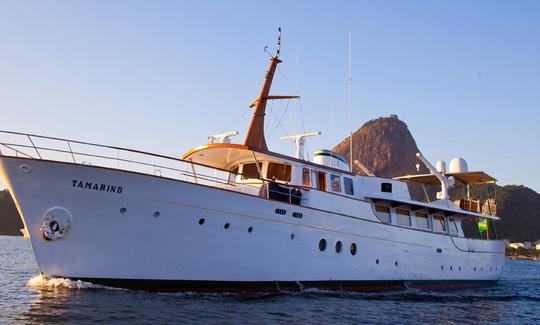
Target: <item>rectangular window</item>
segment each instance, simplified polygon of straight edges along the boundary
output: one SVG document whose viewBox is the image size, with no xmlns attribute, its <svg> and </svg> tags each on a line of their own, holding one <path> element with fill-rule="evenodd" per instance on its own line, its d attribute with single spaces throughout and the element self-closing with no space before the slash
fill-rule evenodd
<svg viewBox="0 0 540 325">
<path fill-rule="evenodd" d="M 318 184 L 318 174 L 317 172 L 312 170 L 311 173 L 312 178 L 311 179 L 311 187 L 313 188 L 317 188 Z"/>
<path fill-rule="evenodd" d="M 318 171 L 317 174 L 317 178 L 318 190 L 325 191 L 326 191 L 326 174 L 323 172 Z"/>
<path fill-rule="evenodd" d="M 396 212 L 398 225 L 405 226 L 411 226 L 410 213 L 408 210 L 400 209 L 396 209 Z"/>
<path fill-rule="evenodd" d="M 345 193 L 349 195 L 354 195 L 353 180 L 350 178 L 344 177 L 344 185 Z"/>
<path fill-rule="evenodd" d="M 376 205 L 375 208 L 375 213 L 378 218 L 382 221 L 386 223 L 391 223 L 391 219 L 390 208 L 383 206 Z"/>
<path fill-rule="evenodd" d="M 419 228 L 426 229 L 430 229 L 429 221 L 428 216 L 426 213 L 416 212 L 415 214 L 416 222 L 416 226 Z"/>
<path fill-rule="evenodd" d="M 439 215 L 434 215 L 433 218 L 433 223 L 434 231 L 439 232 L 446 232 L 446 226 L 444 217 Z"/>
<path fill-rule="evenodd" d="M 291 165 L 270 162 L 268 165 L 267 174 L 266 178 L 269 179 L 273 179 L 282 181 L 289 182 L 291 178 Z"/>
<path fill-rule="evenodd" d="M 339 175 L 331 174 L 330 173 L 331 190 L 335 192 L 341 192 L 341 178 Z"/>
<path fill-rule="evenodd" d="M 302 184 L 307 187 L 310 187 L 311 185 L 310 170 L 307 168 L 303 168 L 302 171 Z"/>
<path fill-rule="evenodd" d="M 260 178 L 259 171 L 259 169 L 263 169 L 262 168 L 262 163 L 259 163 L 259 168 L 258 170 L 257 165 L 255 163 L 251 163 L 247 164 L 244 164 L 242 170 L 242 178 L 243 180 L 253 178 L 257 179 Z"/>
<path fill-rule="evenodd" d="M 381 183 L 381 192 L 386 192 L 391 193 L 392 191 L 392 183 Z"/>
<path fill-rule="evenodd" d="M 458 234 L 458 230 L 456 222 L 454 219 L 449 219 L 449 228 L 451 233 L 454 234 Z"/>
</svg>

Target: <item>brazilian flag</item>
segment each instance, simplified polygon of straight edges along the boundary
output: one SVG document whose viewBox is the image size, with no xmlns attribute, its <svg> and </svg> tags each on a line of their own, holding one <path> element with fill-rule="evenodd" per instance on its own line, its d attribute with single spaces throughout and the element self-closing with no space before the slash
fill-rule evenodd
<svg viewBox="0 0 540 325">
<path fill-rule="evenodd" d="M 494 236 L 493 235 L 493 225 L 491 220 L 490 219 L 482 218 L 480 219 L 479 220 L 477 226 L 478 226 L 478 230 L 480 234 L 485 234 L 487 240 L 488 239 L 494 239 L 490 237 Z"/>
<path fill-rule="evenodd" d="M 483 233 L 488 231 L 489 227 L 488 222 L 490 221 L 487 219 L 480 219 L 478 222 L 478 229 L 480 233 Z"/>
</svg>

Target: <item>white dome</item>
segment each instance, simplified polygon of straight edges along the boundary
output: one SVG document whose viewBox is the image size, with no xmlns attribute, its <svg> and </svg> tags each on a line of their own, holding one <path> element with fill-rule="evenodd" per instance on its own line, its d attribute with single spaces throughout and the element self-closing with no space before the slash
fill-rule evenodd
<svg viewBox="0 0 540 325">
<path fill-rule="evenodd" d="M 436 170 L 441 173 L 446 173 L 446 163 L 444 161 L 440 160 L 436 162 Z"/>
<path fill-rule="evenodd" d="M 468 172 L 468 168 L 467 164 L 465 160 L 461 158 L 454 158 L 450 161 L 449 165 L 449 169 L 448 172 L 451 173 L 461 173 Z"/>
</svg>

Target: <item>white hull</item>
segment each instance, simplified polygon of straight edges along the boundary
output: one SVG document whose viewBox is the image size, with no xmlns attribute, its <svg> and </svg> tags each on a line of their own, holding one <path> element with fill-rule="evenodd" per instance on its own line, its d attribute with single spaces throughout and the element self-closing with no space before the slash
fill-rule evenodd
<svg viewBox="0 0 540 325">
<path fill-rule="evenodd" d="M 501 241 L 474 240 L 379 223 L 375 218 L 370 202 L 356 201 L 354 212 L 337 214 L 327 211 L 283 203 L 227 190 L 137 173 L 76 164 L 0 156 L 0 172 L 13 195 L 26 227 L 41 272 L 48 277 L 63 277 L 108 282 L 127 286 L 139 282 L 139 287 L 172 287 L 218 291 L 218 284 L 237 283 L 240 289 L 259 284 L 261 288 L 273 282 L 277 290 L 282 285 L 315 286 L 345 288 L 365 284 L 364 288 L 405 285 L 446 286 L 487 284 L 500 279 L 504 263 L 504 247 Z M 53 241 L 45 240 L 41 229 L 45 212 L 54 207 L 65 208 L 72 215 L 71 226 L 65 238 Z M 123 187 L 121 193 L 79 188 L 73 180 Z M 319 249 L 319 242 L 323 237 L 329 245 L 323 253 Z M 349 251 L 350 243 L 355 243 L 359 249 L 354 257 Z M 343 242 L 343 250 L 338 254 L 334 248 L 337 241 Z M 29 165 L 32 171 L 25 173 L 19 168 L 23 164 Z M 303 218 L 292 218 L 293 212 L 302 212 Z M 285 215 L 276 214 L 276 208 L 287 210 Z M 198 224 L 202 217 L 205 224 Z"/>
</svg>

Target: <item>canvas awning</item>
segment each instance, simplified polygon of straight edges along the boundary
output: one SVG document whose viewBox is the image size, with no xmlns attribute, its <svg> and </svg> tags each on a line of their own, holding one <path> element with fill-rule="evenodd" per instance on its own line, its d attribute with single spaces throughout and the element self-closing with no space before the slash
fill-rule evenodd
<svg viewBox="0 0 540 325">
<path fill-rule="evenodd" d="M 491 183 L 495 183 L 496 179 L 482 171 L 472 171 L 474 172 L 451 173 L 444 173 L 443 175 L 447 177 L 452 177 L 456 180 L 456 184 L 472 185 L 477 184 Z M 396 177 L 394 179 L 407 182 L 418 183 L 428 185 L 440 185 L 439 179 L 433 174 L 423 174 L 419 175 L 411 175 Z"/>
</svg>

